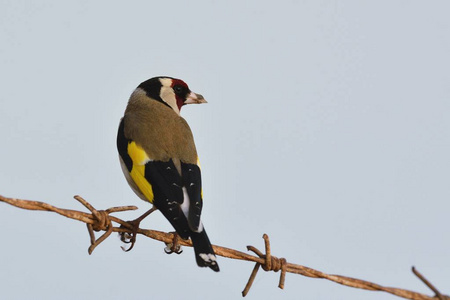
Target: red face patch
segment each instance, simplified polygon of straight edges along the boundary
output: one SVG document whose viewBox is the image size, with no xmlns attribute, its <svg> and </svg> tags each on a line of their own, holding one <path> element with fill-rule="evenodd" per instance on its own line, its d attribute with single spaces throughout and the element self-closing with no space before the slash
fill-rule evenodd
<svg viewBox="0 0 450 300">
<path fill-rule="evenodd" d="M 183 87 L 188 88 L 188 85 L 183 81 L 179 79 L 172 79 L 172 83 L 171 87 L 174 87 L 175 85 L 179 85 Z"/>
<path fill-rule="evenodd" d="M 189 94 L 189 89 L 187 84 L 183 81 L 178 79 L 172 79 L 172 84 L 171 86 L 174 90 L 178 108 L 181 112 L 181 108 L 184 104 L 184 100 L 185 102 L 188 92 Z"/>
</svg>

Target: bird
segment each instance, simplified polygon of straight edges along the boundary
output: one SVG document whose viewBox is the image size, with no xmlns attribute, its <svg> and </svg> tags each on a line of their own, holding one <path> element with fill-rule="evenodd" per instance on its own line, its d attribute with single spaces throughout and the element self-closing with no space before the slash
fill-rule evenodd
<svg viewBox="0 0 450 300">
<path fill-rule="evenodd" d="M 123 117 L 120 121 L 117 138 L 117 147 L 122 170 L 128 183 L 137 196 L 143 200 L 152 203 L 154 207 L 132 223 L 136 229 L 142 219 L 155 210 L 159 210 L 171 224 L 179 236 L 183 239 L 191 238 L 194 249 L 196 261 L 199 267 L 208 267 L 217 272 L 219 268 L 216 257 L 208 236 L 201 220 L 201 215 L 203 204 L 203 197 L 200 165 L 192 132 L 187 122 L 180 114 L 181 108 L 185 105 L 207 103 L 202 95 L 192 92 L 184 81 L 176 78 L 165 76 L 159 76 L 144 81 L 133 91 L 130 97 Z M 131 237 L 131 249 L 135 242 L 137 228 Z"/>
</svg>

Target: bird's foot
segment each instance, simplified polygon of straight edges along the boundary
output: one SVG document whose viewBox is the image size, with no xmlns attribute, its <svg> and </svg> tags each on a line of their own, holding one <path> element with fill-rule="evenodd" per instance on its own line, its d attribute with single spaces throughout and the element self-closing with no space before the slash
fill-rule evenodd
<svg viewBox="0 0 450 300">
<path fill-rule="evenodd" d="M 123 246 L 121 246 L 122 250 L 126 252 L 130 251 L 133 248 L 136 241 L 137 232 L 139 228 L 140 223 L 137 219 L 132 221 L 127 221 L 127 225 L 128 224 L 132 227 L 131 232 L 120 232 L 119 235 L 121 241 L 127 244 L 131 244 L 129 248 L 127 249 Z M 122 225 L 121 224 L 120 228 L 128 228 Z"/>
<path fill-rule="evenodd" d="M 137 232 L 139 229 L 140 222 L 154 211 L 158 209 L 154 205 L 153 207 L 141 216 L 134 220 L 125 222 L 130 226 L 125 226 L 121 225 L 120 228 L 127 228 L 131 227 L 131 232 L 120 232 L 119 235 L 121 241 L 127 244 L 131 244 L 131 246 L 127 249 L 123 246 L 121 247 L 123 251 L 127 252 L 131 250 L 133 248 L 136 241 Z"/>
<path fill-rule="evenodd" d="M 171 243 L 166 243 L 166 248 L 165 246 L 164 251 L 168 254 L 174 253 L 179 254 L 181 254 L 183 251 L 181 246 L 178 241 L 179 241 L 180 236 L 175 232 L 172 232 L 173 236 L 173 239 Z"/>
</svg>

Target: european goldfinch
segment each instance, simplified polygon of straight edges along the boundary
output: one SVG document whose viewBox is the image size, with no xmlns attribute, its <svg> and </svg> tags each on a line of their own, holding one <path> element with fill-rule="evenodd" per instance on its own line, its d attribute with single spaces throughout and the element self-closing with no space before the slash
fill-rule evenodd
<svg viewBox="0 0 450 300">
<path fill-rule="evenodd" d="M 118 130 L 117 145 L 122 169 L 129 184 L 133 190 L 140 198 L 153 204 L 168 220 L 181 238 L 186 239 L 191 238 L 198 267 L 209 267 L 215 271 L 219 271 L 215 254 L 200 218 L 203 204 L 201 181 L 201 173 L 196 148 L 191 130 L 184 118 L 179 115 L 183 105 L 195 103 L 207 103 L 201 94 L 192 93 L 186 83 L 181 80 L 169 77 L 155 77 L 143 82 L 135 89 L 130 98 Z"/>
</svg>

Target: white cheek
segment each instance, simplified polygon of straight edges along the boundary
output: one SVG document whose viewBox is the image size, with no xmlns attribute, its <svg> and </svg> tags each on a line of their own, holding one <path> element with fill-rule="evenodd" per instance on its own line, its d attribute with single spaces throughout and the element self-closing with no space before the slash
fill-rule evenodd
<svg viewBox="0 0 450 300">
<path fill-rule="evenodd" d="M 179 116 L 180 112 L 180 111 L 177 104 L 175 93 L 174 93 L 172 88 L 163 87 L 161 90 L 160 97 L 161 95 L 162 100 L 168 104 Z"/>
</svg>

